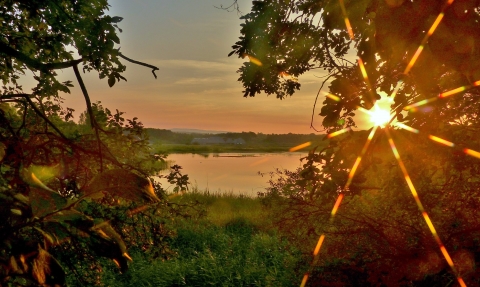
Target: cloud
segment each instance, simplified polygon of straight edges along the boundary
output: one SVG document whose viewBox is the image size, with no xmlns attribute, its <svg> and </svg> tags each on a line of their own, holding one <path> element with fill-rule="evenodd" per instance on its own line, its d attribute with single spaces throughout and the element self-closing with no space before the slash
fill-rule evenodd
<svg viewBox="0 0 480 287">
<path fill-rule="evenodd" d="M 207 84 L 209 85 L 224 81 L 225 79 L 217 77 L 206 77 L 202 78 L 185 78 L 174 82 L 174 84 L 189 85 Z"/>
<path fill-rule="evenodd" d="M 238 61 L 231 61 L 227 62 L 219 61 L 208 61 L 194 60 L 172 59 L 168 59 L 166 60 L 151 60 L 150 62 L 159 67 L 168 68 L 190 69 L 203 70 L 207 70 L 210 72 L 217 72 L 215 71 L 223 72 L 227 71 L 230 72 L 238 70 L 239 65 Z"/>
</svg>

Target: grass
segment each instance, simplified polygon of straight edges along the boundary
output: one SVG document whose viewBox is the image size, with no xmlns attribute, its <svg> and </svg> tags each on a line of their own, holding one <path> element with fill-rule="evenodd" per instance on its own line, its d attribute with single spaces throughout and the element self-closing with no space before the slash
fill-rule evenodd
<svg viewBox="0 0 480 287">
<path fill-rule="evenodd" d="M 173 202 L 182 203 L 195 201 L 206 210 L 206 216 L 202 218 L 181 220 L 176 223 L 177 236 L 171 242 L 172 249 L 176 251 L 177 257 L 170 260 L 155 260 L 151 261 L 145 258 L 141 252 L 132 252 L 133 261 L 128 272 L 124 275 L 118 274 L 113 270 L 106 270 L 103 275 L 103 282 L 108 286 L 243 286 L 296 286 L 300 280 L 297 269 L 300 264 L 301 255 L 271 229 L 271 225 L 267 216 L 268 211 L 263 208 L 258 198 L 251 197 L 229 193 L 219 193 L 199 192 L 198 190 L 172 198 Z"/>
<path fill-rule="evenodd" d="M 223 226 L 234 219 L 242 218 L 250 222 L 263 231 L 271 229 L 271 223 L 269 219 L 268 212 L 262 205 L 258 198 L 240 194 L 240 195 L 229 192 L 214 192 L 204 191 L 202 192 L 194 188 L 193 191 L 186 193 L 173 199 L 177 202 L 182 203 L 194 201 L 198 202 L 206 212 L 205 220 L 217 226 Z"/>
</svg>

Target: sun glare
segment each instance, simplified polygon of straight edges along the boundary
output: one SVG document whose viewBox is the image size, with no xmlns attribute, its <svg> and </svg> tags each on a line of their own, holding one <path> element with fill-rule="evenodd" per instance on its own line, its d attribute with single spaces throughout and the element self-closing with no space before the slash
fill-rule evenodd
<svg viewBox="0 0 480 287">
<path fill-rule="evenodd" d="M 375 105 L 369 112 L 370 117 L 370 121 L 376 126 L 379 126 L 384 127 L 390 120 L 390 111 L 384 108 L 382 108 L 377 105 Z"/>
<path fill-rule="evenodd" d="M 371 110 L 367 110 L 361 107 L 357 107 L 357 109 L 367 114 L 370 121 L 374 126 L 362 150 L 350 172 L 347 183 L 343 190 L 347 190 L 362 159 L 365 154 L 377 128 L 387 126 L 391 119 L 390 111 L 390 107 L 397 92 L 402 82 L 399 81 L 392 94 L 386 97 L 382 97 Z M 402 160 L 391 135 L 389 129 L 385 129 L 390 146 L 399 166 L 403 173 L 408 186 L 427 225 L 446 261 L 457 278 L 457 281 L 461 287 L 467 286 L 454 264 L 451 257 L 443 244 L 441 239 L 421 202 L 417 192 Z M 408 74 L 422 52 L 427 41 L 439 25 L 444 16 L 444 11 L 455 0 L 447 0 L 440 13 L 428 31 L 424 36 L 417 50 L 406 67 L 403 74 Z M 443 93 L 435 97 L 412 104 L 404 108 L 404 110 L 413 110 L 418 106 L 424 105 L 444 97 L 454 95 L 473 87 L 480 86 L 480 80 L 470 85 L 457 88 Z M 313 259 L 310 270 L 304 276 L 300 286 L 305 287 L 308 280 L 309 274 L 318 260 L 320 249 L 325 238 L 323 233 L 320 237 L 313 253 Z M 354 40 L 353 30 L 351 26 L 343 0 L 338 0 L 345 20 L 346 27 L 351 39 Z M 344 196 L 343 192 L 338 195 L 329 220 L 332 221 L 339 207 Z M 428 135 L 429 139 L 438 143 L 451 147 L 455 147 L 454 143 L 432 135 Z M 358 61 L 359 67 L 366 84 L 372 89 L 369 83 L 368 75 L 366 71 L 361 58 Z M 468 149 L 463 149 L 463 153 L 480 159 L 480 152 Z M 398 127 L 418 134 L 420 131 L 401 123 L 395 123 Z M 330 133 L 327 138 L 331 138 L 349 130 L 349 128 Z M 327 97 L 337 102 L 341 101 L 340 97 L 328 93 Z"/>
</svg>

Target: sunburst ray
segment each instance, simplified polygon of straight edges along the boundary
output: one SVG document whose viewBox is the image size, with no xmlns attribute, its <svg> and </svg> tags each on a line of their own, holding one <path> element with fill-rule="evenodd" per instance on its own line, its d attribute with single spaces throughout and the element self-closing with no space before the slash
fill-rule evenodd
<svg viewBox="0 0 480 287">
<path fill-rule="evenodd" d="M 403 162 L 392 138 L 388 128 L 385 129 L 388 139 L 389 144 L 401 170 L 403 174 L 408 186 L 423 217 L 429 229 L 438 245 L 441 252 L 451 269 L 456 274 L 458 283 L 462 286 L 466 286 L 462 278 L 458 273 L 456 269 L 452 259 L 442 242 L 428 214 L 424 208 L 422 203 L 416 190 L 405 166 Z"/>
<path fill-rule="evenodd" d="M 344 19 L 345 24 L 350 38 L 352 40 L 354 40 L 354 36 L 353 29 L 351 25 L 350 21 L 347 15 L 347 12 L 345 7 L 344 2 L 343 0 L 339 0 L 340 5 Z"/>
<path fill-rule="evenodd" d="M 453 0 L 448 0 L 444 6 L 434 22 L 431 26 L 430 28 L 423 38 L 420 44 L 415 53 L 408 64 L 407 65 L 404 71 L 404 74 L 408 74 L 411 69 L 412 68 L 419 57 L 423 50 L 425 45 L 429 38 L 434 32 L 439 25 L 442 20 L 443 19 L 445 10 L 455 1 Z"/>
<path fill-rule="evenodd" d="M 427 225 L 439 247 L 445 259 L 455 274 L 458 274 L 455 268 L 454 264 L 449 254 L 440 239 L 435 229 L 433 224 L 423 206 L 403 162 L 400 157 L 389 131 L 389 124 L 393 121 L 393 115 L 387 125 L 386 131 L 391 149 L 394 154 L 403 173 L 408 186 Z M 443 19 L 445 11 L 455 0 L 447 0 L 441 11 L 423 38 L 418 48 L 405 68 L 403 74 L 408 74 L 415 64 L 422 52 L 429 38 L 435 31 Z M 376 123 L 354 164 L 349 174 L 347 182 L 343 190 L 348 190 L 358 167 L 372 140 L 378 126 Z M 309 271 L 305 273 L 300 286 L 304 287 L 308 280 L 312 268 L 318 260 L 320 250 L 325 239 L 325 234 L 321 234 L 313 253 L 314 258 Z M 469 86 L 461 87 L 441 94 L 437 97 L 419 102 L 412 108 L 432 102 L 439 98 L 443 98 L 463 91 L 471 87 L 480 85 L 480 80 Z M 354 41 L 354 34 L 343 0 L 339 0 L 339 2 L 350 39 Z M 371 94 L 375 93 L 374 92 L 368 78 L 368 76 L 361 57 L 358 62 L 364 80 L 368 87 Z M 331 213 L 330 220 L 332 221 L 344 197 L 343 191 L 338 196 Z M 449 146 L 455 145 L 453 143 L 431 135 L 430 139 L 442 144 Z M 403 82 L 399 80 L 390 96 L 393 100 Z M 326 137 L 332 138 L 350 130 L 350 128 L 346 128 L 330 134 Z M 480 158 L 480 153 L 469 149 L 463 149 L 466 154 Z M 327 97 L 340 103 L 341 99 L 337 96 L 328 93 Z M 462 287 L 466 285 L 461 277 L 458 275 L 457 280 Z M 406 130 L 419 133 L 419 131 L 404 125 Z M 358 106 L 357 109 L 370 114 L 370 111 Z"/>
<path fill-rule="evenodd" d="M 416 111 L 417 107 L 433 102 L 439 99 L 445 98 L 450 96 L 455 95 L 468 90 L 475 87 L 480 86 L 480 80 L 479 80 L 469 85 L 467 85 L 441 93 L 438 96 L 423 100 L 407 106 L 402 109 L 409 111 L 407 110 Z"/>
<path fill-rule="evenodd" d="M 452 142 L 434 135 L 427 135 L 427 137 L 431 140 L 435 142 L 449 147 L 453 147 L 457 146 L 456 144 Z M 480 152 L 471 149 L 465 148 L 464 147 L 461 151 L 468 155 L 476 158 L 480 159 Z M 419 130 L 406 125 L 402 123 L 396 123 L 396 127 L 397 126 L 405 130 L 409 131 L 413 133 L 419 134 L 420 132 Z"/>
</svg>

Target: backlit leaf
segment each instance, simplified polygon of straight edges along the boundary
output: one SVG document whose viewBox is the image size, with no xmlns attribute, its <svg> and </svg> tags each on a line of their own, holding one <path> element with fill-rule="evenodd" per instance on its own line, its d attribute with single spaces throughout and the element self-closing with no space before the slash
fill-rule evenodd
<svg viewBox="0 0 480 287">
<path fill-rule="evenodd" d="M 147 179 L 132 172 L 121 169 L 115 169 L 113 170 L 109 170 L 96 176 L 88 185 L 84 190 L 84 196 L 88 198 L 89 197 L 95 195 L 97 196 L 99 192 L 104 192 L 114 197 L 118 197 L 132 201 L 149 201 L 158 202 L 159 200 L 155 194 L 151 182 Z"/>
<path fill-rule="evenodd" d="M 30 192 L 30 197 L 32 212 L 34 217 L 41 217 L 48 214 L 53 212 L 63 207 L 67 204 L 67 200 L 57 193 L 56 192 L 43 189 L 44 188 L 31 187 Z"/>
</svg>

